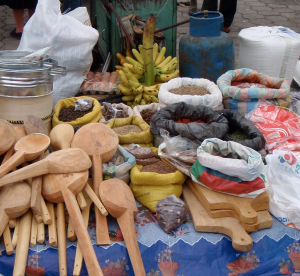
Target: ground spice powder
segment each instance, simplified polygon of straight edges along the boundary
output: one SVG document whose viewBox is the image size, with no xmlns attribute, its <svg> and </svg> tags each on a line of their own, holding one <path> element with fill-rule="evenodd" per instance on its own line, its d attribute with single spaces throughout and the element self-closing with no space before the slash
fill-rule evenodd
<svg viewBox="0 0 300 276">
<path fill-rule="evenodd" d="M 172 167 L 161 161 L 159 161 L 152 164 L 144 166 L 141 170 L 141 172 L 154 172 L 158 173 L 163 174 L 173 173 L 176 172 L 176 168 Z"/>
</svg>

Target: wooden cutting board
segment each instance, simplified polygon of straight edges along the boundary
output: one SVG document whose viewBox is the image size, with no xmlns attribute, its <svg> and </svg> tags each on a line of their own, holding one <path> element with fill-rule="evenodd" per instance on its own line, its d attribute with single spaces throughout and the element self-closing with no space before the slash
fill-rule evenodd
<svg viewBox="0 0 300 276">
<path fill-rule="evenodd" d="M 257 223 L 258 218 L 257 211 L 269 210 L 269 197 L 267 192 L 262 193 L 262 194 L 255 198 L 244 198 L 225 194 L 213 191 L 190 180 L 186 182 L 190 186 L 194 187 L 194 191 L 201 203 L 206 209 L 215 210 L 221 210 L 228 209 L 234 211 L 241 222 L 249 224 Z"/>
<path fill-rule="evenodd" d="M 237 219 L 232 217 L 218 218 L 211 218 L 206 211 L 199 201 L 193 193 L 188 186 L 184 186 L 183 191 L 184 199 L 190 211 L 195 229 L 200 232 L 204 232 L 221 233 L 226 235 L 230 237 L 232 241 L 232 245 L 235 250 L 246 252 L 252 250 L 253 243 L 252 239 L 244 229 L 240 223 Z"/>
<path fill-rule="evenodd" d="M 247 232 L 252 232 L 257 231 L 263 229 L 272 227 L 273 220 L 271 214 L 266 210 L 263 211 L 257 211 L 257 222 L 255 223 L 250 224 L 242 222 L 241 223 L 244 228 Z M 233 210 L 229 209 L 217 210 L 211 210 L 206 208 L 205 205 L 202 205 L 206 210 L 208 213 L 212 218 L 233 217 L 239 219 L 239 215 Z M 201 202 L 201 197 L 197 194 L 197 190 L 194 187 L 194 185 L 190 185 L 189 187 L 200 202 Z"/>
</svg>

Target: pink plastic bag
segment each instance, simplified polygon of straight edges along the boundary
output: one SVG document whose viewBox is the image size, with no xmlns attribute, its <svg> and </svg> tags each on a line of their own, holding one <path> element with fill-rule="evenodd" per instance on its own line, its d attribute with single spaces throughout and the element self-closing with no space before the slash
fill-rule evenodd
<svg viewBox="0 0 300 276">
<path fill-rule="evenodd" d="M 267 150 L 271 152 L 275 149 L 287 150 L 294 151 L 300 151 L 300 117 L 296 114 L 287 110 L 283 109 L 278 106 L 264 104 L 259 106 L 252 112 L 248 114 L 247 118 L 255 124 L 263 134 L 266 140 L 266 146 Z"/>
</svg>

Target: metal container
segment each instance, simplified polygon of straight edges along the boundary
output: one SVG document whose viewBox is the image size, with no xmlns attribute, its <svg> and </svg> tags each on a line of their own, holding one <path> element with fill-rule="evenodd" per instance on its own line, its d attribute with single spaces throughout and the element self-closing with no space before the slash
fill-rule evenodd
<svg viewBox="0 0 300 276">
<path fill-rule="evenodd" d="M 218 12 L 199 12 L 190 17 L 190 34 L 182 37 L 179 44 L 179 64 L 180 74 L 182 77 L 203 78 L 216 82 L 219 76 L 220 76 L 227 71 L 234 69 L 234 47 L 233 42 L 226 33 L 220 31 L 223 27 L 223 15 Z"/>
<path fill-rule="evenodd" d="M 23 120 L 26 115 L 34 115 L 42 119 L 50 126 L 52 112 L 53 98 L 53 76 L 65 74 L 65 68 L 58 66 L 56 61 L 47 56 L 42 58 L 39 60 L 24 60 L 24 57 L 32 52 L 18 51 L 0 51 L 0 118 L 5 119 L 15 124 L 23 124 Z"/>
</svg>

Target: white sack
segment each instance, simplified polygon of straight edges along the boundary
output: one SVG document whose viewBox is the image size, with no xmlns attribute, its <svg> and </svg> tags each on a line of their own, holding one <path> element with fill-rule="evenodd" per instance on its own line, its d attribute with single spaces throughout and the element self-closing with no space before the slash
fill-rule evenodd
<svg viewBox="0 0 300 276">
<path fill-rule="evenodd" d="M 239 68 L 250 68 L 259 72 L 273 77 L 277 77 L 287 79 L 290 84 L 293 78 L 296 63 L 300 54 L 300 35 L 288 28 L 277 26 L 271 27 L 261 26 L 242 29 L 238 35 L 239 39 Z"/>
</svg>

